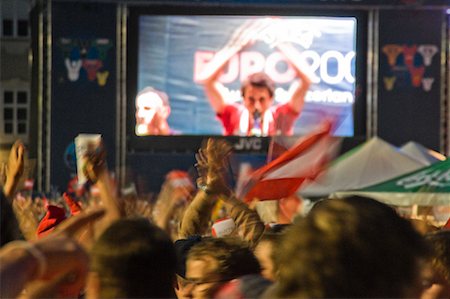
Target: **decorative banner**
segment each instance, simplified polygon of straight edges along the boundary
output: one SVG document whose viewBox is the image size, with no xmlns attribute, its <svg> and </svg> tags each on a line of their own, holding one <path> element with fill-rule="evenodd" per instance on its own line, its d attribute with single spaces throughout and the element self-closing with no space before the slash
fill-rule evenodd
<svg viewBox="0 0 450 299">
<path fill-rule="evenodd" d="M 74 82 L 78 81 L 80 77 L 80 71 L 84 70 L 85 75 L 83 77 L 88 79 L 90 81 L 96 81 L 99 86 L 105 86 L 107 79 L 109 75 L 109 71 L 104 69 L 104 61 L 106 60 L 108 51 L 112 46 L 111 40 L 106 38 L 98 38 L 85 40 L 68 38 L 60 38 L 58 43 L 63 52 L 64 58 L 64 63 L 67 70 L 67 76 L 69 81 Z"/>
<path fill-rule="evenodd" d="M 427 92 L 431 90 L 434 81 L 434 77 L 424 77 L 426 68 L 430 68 L 433 62 L 439 63 L 438 59 L 432 59 L 439 51 L 439 47 L 436 45 L 424 44 L 426 45 L 419 45 L 415 44 L 410 46 L 395 44 L 387 44 L 382 47 L 382 51 L 386 56 L 390 67 L 389 71 L 389 75 L 383 77 L 384 87 L 387 91 L 392 91 L 395 87 L 398 77 L 405 78 L 404 72 L 408 74 L 410 78 L 409 82 L 404 83 L 413 87 L 420 87 Z"/>
<path fill-rule="evenodd" d="M 50 183 L 60 191 L 64 191 L 75 172 L 76 160 L 74 154 L 73 140 L 79 133 L 97 133 L 102 135 L 107 152 L 108 166 L 114 170 L 115 155 L 116 123 L 116 58 L 115 54 L 116 34 L 116 4 L 97 4 L 53 1 L 52 6 L 52 55 L 51 140 Z"/>
<path fill-rule="evenodd" d="M 443 10 L 381 10 L 379 24 L 379 78 L 377 111 L 378 123 L 377 134 L 387 141 L 397 145 L 412 141 L 418 142 L 429 148 L 440 151 L 440 143 L 441 119 L 445 115 L 441 108 L 441 62 L 442 28 L 445 14 Z"/>
</svg>

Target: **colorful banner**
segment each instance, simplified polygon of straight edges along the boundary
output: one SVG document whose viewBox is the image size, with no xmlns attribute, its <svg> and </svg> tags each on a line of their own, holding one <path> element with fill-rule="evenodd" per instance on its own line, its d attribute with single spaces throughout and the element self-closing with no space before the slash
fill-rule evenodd
<svg viewBox="0 0 450 299">
<path fill-rule="evenodd" d="M 384 139 L 397 145 L 412 141 L 418 142 L 429 148 L 440 151 L 441 111 L 441 62 L 442 28 L 444 20 L 444 12 L 436 10 L 382 10 L 380 14 L 379 43 L 378 114 L 378 135 Z"/>
<path fill-rule="evenodd" d="M 96 4 L 69 2 L 62 3 L 56 2 L 52 4 L 52 54 L 51 139 L 51 184 L 61 191 L 65 190 L 69 181 L 76 173 L 76 162 L 73 143 L 75 137 L 81 133 L 96 133 L 101 134 L 107 151 L 108 166 L 113 170 L 115 161 L 116 87 L 116 57 L 115 53 L 116 35 L 116 4 Z"/>
</svg>

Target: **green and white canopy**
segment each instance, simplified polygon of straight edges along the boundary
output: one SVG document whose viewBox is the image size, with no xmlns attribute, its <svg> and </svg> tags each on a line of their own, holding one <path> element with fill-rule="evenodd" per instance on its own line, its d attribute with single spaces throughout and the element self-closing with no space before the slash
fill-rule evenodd
<svg viewBox="0 0 450 299">
<path fill-rule="evenodd" d="M 402 152 L 392 145 L 378 137 L 374 137 L 364 143 L 341 156 L 331 163 L 328 169 L 313 182 L 300 189 L 298 193 L 305 198 L 325 197 L 335 192 L 347 190 L 354 190 L 370 186 L 421 168 L 430 164 L 419 161 Z"/>
<path fill-rule="evenodd" d="M 402 206 L 419 205 L 425 206 L 450 205 L 450 159 L 445 160 L 395 178 L 381 183 L 357 190 L 353 190 L 333 193 L 332 197 L 346 197 L 352 195 L 358 195 L 372 198 L 390 205 Z"/>
</svg>

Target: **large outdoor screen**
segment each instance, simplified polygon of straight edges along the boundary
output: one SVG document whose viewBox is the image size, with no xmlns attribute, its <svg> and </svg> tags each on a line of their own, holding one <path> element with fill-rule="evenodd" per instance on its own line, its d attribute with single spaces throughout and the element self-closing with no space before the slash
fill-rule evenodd
<svg viewBox="0 0 450 299">
<path fill-rule="evenodd" d="M 265 72 L 275 83 L 273 106 L 283 104 L 290 98 L 293 84 L 298 79 L 291 62 L 280 49 L 280 45 L 288 45 L 295 50 L 296 60 L 301 63 L 302 72 L 309 77 L 311 84 L 304 98 L 304 105 L 301 112 L 295 120 L 293 130 L 293 135 L 303 135 L 309 132 L 325 118 L 331 116 L 338 122 L 334 135 L 350 137 L 355 135 L 354 107 L 356 86 L 357 24 L 358 18 L 350 16 L 243 16 L 176 15 L 140 15 L 138 21 L 137 46 L 137 76 L 136 81 L 134 134 L 138 136 L 159 135 L 224 135 L 224 128 L 205 92 L 203 76 L 215 54 L 232 45 L 234 40 L 245 35 L 246 45 L 234 54 L 218 78 L 222 94 L 225 95 L 227 103 L 242 104 L 241 85 L 248 75 L 257 72 Z M 148 96 L 136 101 L 136 95 L 149 87 L 158 91 L 157 95 L 167 95 L 169 109 L 164 110 L 163 116 L 167 119 L 167 129 L 165 134 L 145 128 L 152 119 L 151 105 L 157 104 L 161 105 L 161 101 Z M 257 27 L 251 25 L 258 22 L 265 25 Z"/>
</svg>

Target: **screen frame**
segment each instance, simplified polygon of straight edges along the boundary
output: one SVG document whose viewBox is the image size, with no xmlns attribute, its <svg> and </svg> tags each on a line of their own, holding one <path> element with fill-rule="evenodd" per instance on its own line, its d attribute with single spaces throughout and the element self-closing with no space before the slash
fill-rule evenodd
<svg viewBox="0 0 450 299">
<path fill-rule="evenodd" d="M 248 5 L 208 5 L 203 3 L 195 5 L 148 5 L 128 6 L 126 56 L 127 61 L 126 76 L 126 104 L 127 110 L 126 133 L 127 152 L 196 152 L 204 140 L 210 137 L 224 138 L 234 145 L 235 149 L 240 152 L 267 152 L 270 137 L 252 137 L 209 135 L 182 135 L 160 136 L 136 136 L 135 131 L 135 107 L 134 102 L 138 89 L 139 17 L 147 15 L 211 15 L 272 16 L 308 16 L 353 17 L 357 18 L 356 41 L 356 47 L 355 102 L 353 107 L 354 127 L 354 135 L 344 139 L 357 140 L 365 139 L 367 130 L 366 126 L 367 104 L 367 55 L 368 43 L 367 39 L 368 25 L 368 12 L 364 10 L 352 9 L 341 10 L 320 8 L 321 9 L 290 6 L 270 5 L 257 7 Z"/>
</svg>

